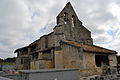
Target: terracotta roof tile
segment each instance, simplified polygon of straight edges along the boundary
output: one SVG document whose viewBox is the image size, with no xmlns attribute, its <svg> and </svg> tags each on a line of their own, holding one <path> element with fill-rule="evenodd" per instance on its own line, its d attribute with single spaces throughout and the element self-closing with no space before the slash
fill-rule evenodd
<svg viewBox="0 0 120 80">
<path fill-rule="evenodd" d="M 106 53 L 117 54 L 117 52 L 113 50 L 111 50 L 101 47 L 94 45 L 87 45 L 81 44 L 77 42 L 65 40 L 61 42 L 66 43 L 74 46 L 83 48 L 84 51 L 89 52 L 103 53 Z"/>
</svg>

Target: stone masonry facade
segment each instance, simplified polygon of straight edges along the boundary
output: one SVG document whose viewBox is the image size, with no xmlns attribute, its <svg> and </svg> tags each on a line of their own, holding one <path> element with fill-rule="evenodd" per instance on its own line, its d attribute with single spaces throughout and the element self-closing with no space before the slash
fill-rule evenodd
<svg viewBox="0 0 120 80">
<path fill-rule="evenodd" d="M 102 63 L 104 63 L 109 66 L 116 66 L 116 56 L 117 52 L 112 50 L 107 49 L 97 46 L 96 47 L 93 43 L 93 39 L 91 37 L 91 33 L 88 29 L 83 26 L 81 21 L 78 18 L 70 2 L 68 2 L 61 12 L 59 14 L 57 17 L 57 25 L 53 28 L 53 32 L 50 33 L 46 35 L 44 35 L 37 40 L 28 45 L 28 46 L 21 48 L 15 50 L 15 53 L 17 53 L 16 65 L 17 69 L 41 69 L 60 68 L 76 68 L 80 69 L 81 74 L 82 72 L 81 76 L 88 76 L 101 73 L 101 68 Z M 101 56 L 104 57 L 102 61 Z M 109 61 L 111 58 L 112 62 Z M 101 65 L 96 64 L 98 63 L 101 64 Z M 88 60 L 89 58 L 90 60 L 90 61 Z M 100 61 L 99 59 L 100 57 Z"/>
</svg>

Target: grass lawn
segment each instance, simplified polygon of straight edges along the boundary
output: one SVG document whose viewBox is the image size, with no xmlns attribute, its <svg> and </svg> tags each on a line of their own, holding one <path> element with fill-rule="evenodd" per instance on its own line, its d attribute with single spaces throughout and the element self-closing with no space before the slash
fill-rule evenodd
<svg viewBox="0 0 120 80">
<path fill-rule="evenodd" d="M 3 62 L 2 65 L 15 65 L 15 63 L 11 62 Z M 0 64 L 1 64 L 1 63 L 0 62 Z"/>
</svg>

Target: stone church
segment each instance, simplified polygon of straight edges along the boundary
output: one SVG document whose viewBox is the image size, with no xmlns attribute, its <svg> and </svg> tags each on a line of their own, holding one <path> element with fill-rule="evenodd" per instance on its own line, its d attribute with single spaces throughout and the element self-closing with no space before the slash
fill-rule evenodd
<svg viewBox="0 0 120 80">
<path fill-rule="evenodd" d="M 23 69 L 42 69 L 61 68 L 79 68 L 80 70 L 80 75 L 83 76 L 88 76 L 93 75 L 100 74 L 102 70 L 102 65 L 103 63 L 107 65 L 108 66 L 112 67 L 116 66 L 117 62 L 116 56 L 117 52 L 113 50 L 111 50 L 101 47 L 97 46 L 93 44 L 93 40 L 91 37 L 91 33 L 88 29 L 83 26 L 81 21 L 78 18 L 70 2 L 68 2 L 61 12 L 58 14 L 57 18 L 57 22 L 55 27 L 53 28 L 53 32 L 50 33 L 46 35 L 44 35 L 37 40 L 33 42 L 27 46 L 15 50 L 15 53 L 17 53 L 16 66 L 16 67 L 18 70 Z"/>
</svg>

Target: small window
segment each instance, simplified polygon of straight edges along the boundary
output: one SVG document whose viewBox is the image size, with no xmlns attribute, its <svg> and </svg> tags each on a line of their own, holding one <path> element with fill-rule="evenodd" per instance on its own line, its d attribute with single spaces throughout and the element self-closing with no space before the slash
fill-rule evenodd
<svg viewBox="0 0 120 80">
<path fill-rule="evenodd" d="M 101 66 L 105 65 L 109 66 L 109 61 L 108 56 L 102 55 L 95 55 L 95 59 L 96 65 L 97 67 L 101 67 Z"/>
<path fill-rule="evenodd" d="M 65 12 L 64 15 L 64 22 L 66 25 L 68 18 L 68 13 Z"/>
<path fill-rule="evenodd" d="M 72 21 L 72 27 L 75 27 L 76 19 L 75 21 L 75 16 L 73 14 L 71 19 Z"/>
</svg>

